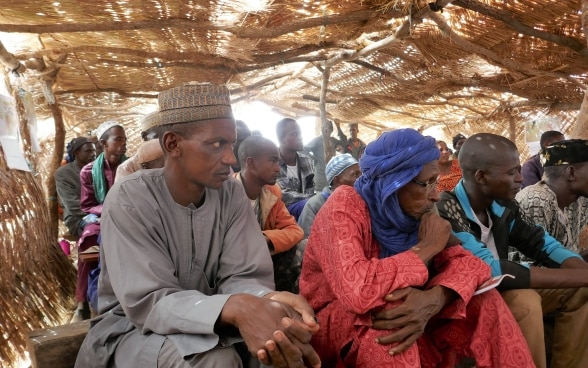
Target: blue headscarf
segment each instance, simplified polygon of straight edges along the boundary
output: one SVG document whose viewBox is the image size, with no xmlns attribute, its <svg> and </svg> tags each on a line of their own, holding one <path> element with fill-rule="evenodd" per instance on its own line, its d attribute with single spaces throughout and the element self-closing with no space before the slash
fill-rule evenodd
<svg viewBox="0 0 588 368">
<path fill-rule="evenodd" d="M 407 250 L 418 242 L 418 229 L 420 221 L 405 214 L 400 207 L 397 195 L 397 191 L 419 175 L 424 165 L 439 158 L 440 152 L 434 138 L 422 135 L 414 129 L 402 129 L 384 133 L 376 140 L 369 144 L 359 162 L 362 175 L 355 183 L 355 188 L 367 204 L 370 212 L 372 232 L 381 245 L 380 258 L 384 258 Z"/>
</svg>

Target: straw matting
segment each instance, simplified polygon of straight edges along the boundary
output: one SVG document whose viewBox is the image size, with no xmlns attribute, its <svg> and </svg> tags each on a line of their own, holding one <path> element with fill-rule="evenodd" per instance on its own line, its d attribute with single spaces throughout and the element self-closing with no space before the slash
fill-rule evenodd
<svg viewBox="0 0 588 368">
<path fill-rule="evenodd" d="M 32 91 L 39 124 L 55 124 L 50 119 L 57 108 L 63 115 L 66 140 L 54 142 L 52 136 L 42 143 L 37 177 L 13 171 L 0 171 L 2 202 L 0 209 L 5 267 L 0 272 L 8 282 L 2 284 L 0 323 L 17 352 L 22 350 L 23 325 L 34 327 L 59 320 L 57 309 L 73 289 L 72 272 L 43 230 L 49 223 L 43 192 L 37 183 L 51 181 L 50 156 L 73 137 L 86 135 L 105 120 L 115 120 L 125 127 L 131 155 L 139 144 L 140 118 L 156 109 L 157 93 L 186 82 L 227 84 L 234 104 L 256 100 L 264 102 L 286 117 L 318 116 L 321 91 L 323 85 L 327 118 L 346 124 L 360 122 L 361 138 L 368 142 L 385 130 L 406 127 L 440 130 L 438 138 L 447 140 L 457 133 L 492 132 L 514 139 L 524 158 L 530 154 L 525 144 L 525 124 L 543 119 L 555 120 L 561 131 L 569 135 L 583 99 L 588 69 L 588 49 L 582 27 L 581 2 L 574 0 L 437 0 L 433 7 L 423 0 L 302 0 L 58 0 L 54 1 L 10 0 L 0 8 L 0 54 L 0 63 L 22 74 L 12 85 Z M 0 360 L 9 362 L 15 353 L 0 346 Z M 324 74 L 331 77 L 323 84 Z"/>
</svg>

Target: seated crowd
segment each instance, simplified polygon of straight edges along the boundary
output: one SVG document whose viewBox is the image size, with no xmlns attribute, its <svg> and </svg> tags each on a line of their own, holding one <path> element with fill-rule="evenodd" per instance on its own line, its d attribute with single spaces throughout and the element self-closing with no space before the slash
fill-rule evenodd
<svg viewBox="0 0 588 368">
<path fill-rule="evenodd" d="M 88 137 L 75 138 L 68 147 L 69 163 L 54 174 L 68 232 L 78 237 L 79 252 L 100 241 L 100 264 L 79 261 L 76 295 L 79 319 L 89 318 L 88 295 L 99 295 L 93 306 L 97 314 L 79 352 L 76 367 L 86 367 L 454 367 L 467 357 L 478 367 L 588 367 L 588 337 L 583 328 L 588 319 L 588 245 L 580 244 L 580 233 L 588 221 L 588 140 L 567 140 L 558 132 L 546 132 L 539 154 L 525 166 L 541 161 L 542 178 L 520 190 L 523 180 L 518 150 L 513 142 L 495 134 L 455 135 L 452 153 L 447 144 L 408 128 L 385 132 L 367 145 L 357 137 L 358 124 L 350 124 L 351 139 L 336 125 L 339 138 L 318 136 L 305 148 L 297 121 L 286 117 L 276 124 L 279 145 L 249 130 L 245 123 L 234 119 L 227 87 L 208 84 L 187 84 L 159 93 L 158 110 L 140 120 L 143 141 L 136 154 L 127 159 L 125 128 L 116 122 L 107 121 L 96 128 L 97 145 Z M 553 343 L 545 344 L 544 315 L 553 317 Z M 490 290 L 479 290 L 492 276 L 512 275 Z"/>
</svg>

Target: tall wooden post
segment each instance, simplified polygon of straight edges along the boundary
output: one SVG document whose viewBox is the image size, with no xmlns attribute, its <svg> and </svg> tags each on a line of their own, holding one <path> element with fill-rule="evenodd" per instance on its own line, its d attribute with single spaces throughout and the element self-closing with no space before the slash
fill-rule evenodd
<svg viewBox="0 0 588 368">
<path fill-rule="evenodd" d="M 328 124 L 331 124 L 327 118 L 326 103 L 327 98 L 326 98 L 329 79 L 330 77 L 330 67 L 328 67 L 323 70 L 323 77 L 321 87 L 321 91 L 319 103 L 319 107 L 321 120 L 321 129 L 324 145 L 324 149 L 325 163 L 328 163 L 332 157 L 332 153 L 335 147 L 332 147 L 330 136 L 331 130 Z"/>
<path fill-rule="evenodd" d="M 512 109 L 508 109 L 509 119 L 509 138 L 512 142 L 516 144 L 517 143 L 516 138 L 517 138 L 516 129 L 516 121 Z"/>
<path fill-rule="evenodd" d="M 65 138 L 65 131 L 62 112 L 52 92 L 52 85 L 56 79 L 50 79 L 44 81 L 46 88 L 44 88 L 45 96 L 54 118 L 55 130 L 54 150 L 50 162 L 49 174 L 46 179 L 45 186 L 47 188 L 48 204 L 47 202 L 50 219 L 51 238 L 57 240 L 58 234 L 59 219 L 57 205 L 57 195 L 54 174 L 61 164 L 64 152 Z"/>
<path fill-rule="evenodd" d="M 584 92 L 585 94 L 577 118 L 576 123 L 572 129 L 570 138 L 588 139 L 588 87 Z M 582 28 L 588 44 L 588 0 L 582 0 L 581 4 L 582 16 Z"/>
</svg>

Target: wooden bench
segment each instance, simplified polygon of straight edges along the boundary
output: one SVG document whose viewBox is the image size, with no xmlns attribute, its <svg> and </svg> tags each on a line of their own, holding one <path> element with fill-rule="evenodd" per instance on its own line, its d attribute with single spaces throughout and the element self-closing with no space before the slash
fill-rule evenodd
<svg viewBox="0 0 588 368">
<path fill-rule="evenodd" d="M 44 329 L 35 330 L 28 333 L 27 351 L 28 350 L 33 368 L 73 368 L 78 352 L 85 337 L 89 329 L 90 320 L 78 322 Z"/>
</svg>

